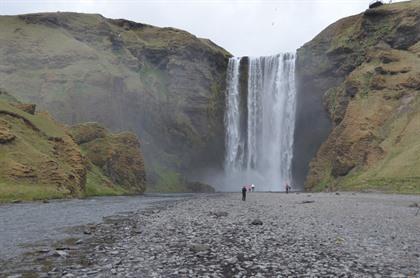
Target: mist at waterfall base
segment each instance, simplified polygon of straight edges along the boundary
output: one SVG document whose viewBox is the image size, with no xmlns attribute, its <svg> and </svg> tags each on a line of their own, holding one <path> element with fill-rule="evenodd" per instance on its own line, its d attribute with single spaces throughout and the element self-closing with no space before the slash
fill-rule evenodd
<svg viewBox="0 0 420 278">
<path fill-rule="evenodd" d="M 225 126 L 225 146 L 226 150 L 223 179 L 218 190 L 223 191 L 239 191 L 243 185 L 256 184 L 256 191 L 284 191 L 286 183 L 293 186 L 291 169 L 293 152 L 293 141 L 295 122 L 296 99 L 295 78 L 295 55 L 291 53 L 286 53 L 273 56 L 259 57 L 234 57 L 229 60 L 227 78 Z"/>
</svg>

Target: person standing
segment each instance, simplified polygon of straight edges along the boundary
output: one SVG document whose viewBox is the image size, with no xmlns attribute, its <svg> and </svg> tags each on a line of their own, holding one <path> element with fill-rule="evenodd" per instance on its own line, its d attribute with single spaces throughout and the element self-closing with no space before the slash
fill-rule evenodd
<svg viewBox="0 0 420 278">
<path fill-rule="evenodd" d="M 253 183 L 251 186 L 251 190 L 253 193 L 255 189 L 255 185 Z"/>
<path fill-rule="evenodd" d="M 247 190 L 246 186 L 243 186 L 242 191 L 242 200 L 245 201 L 246 199 L 246 194 Z"/>
<path fill-rule="evenodd" d="M 288 183 L 287 182 L 285 187 L 286 191 L 286 195 L 287 193 L 288 195 L 289 191 L 290 188 Z"/>
</svg>

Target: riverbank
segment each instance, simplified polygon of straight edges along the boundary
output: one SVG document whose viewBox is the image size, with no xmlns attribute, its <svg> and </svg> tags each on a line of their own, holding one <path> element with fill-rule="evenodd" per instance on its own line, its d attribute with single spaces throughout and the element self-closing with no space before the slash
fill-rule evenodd
<svg viewBox="0 0 420 278">
<path fill-rule="evenodd" d="M 415 215 L 417 208 L 409 206 L 420 201 L 420 196 L 351 193 L 281 194 L 259 193 L 249 193 L 246 202 L 241 201 L 239 192 L 219 195 L 203 195 L 188 200 L 162 204 L 153 208 L 109 219 L 101 224 L 79 228 L 87 232 L 84 238 L 64 241 L 25 256 L 20 260 L 5 262 L 2 268 L 5 274 L 27 273 L 32 272 L 48 274 L 54 277 L 112 277 L 266 277 L 276 275 L 299 277 L 371 276 L 378 274 L 387 277 L 403 277 L 420 275 L 420 215 Z"/>
<path fill-rule="evenodd" d="M 0 259 L 8 259 L 29 251 L 25 246 L 42 245 L 46 243 L 64 239 L 73 236 L 78 229 L 82 228 L 82 235 L 84 235 L 82 225 L 95 225 L 100 223 L 105 219 L 109 217 L 120 217 L 134 211 L 142 210 L 156 205 L 161 203 L 172 202 L 193 197 L 193 194 L 147 194 L 144 196 L 128 196 L 98 197 L 82 199 L 51 200 L 47 203 L 39 202 L 33 202 L 14 204 L 4 204 L 0 205 L 0 252 Z"/>
</svg>

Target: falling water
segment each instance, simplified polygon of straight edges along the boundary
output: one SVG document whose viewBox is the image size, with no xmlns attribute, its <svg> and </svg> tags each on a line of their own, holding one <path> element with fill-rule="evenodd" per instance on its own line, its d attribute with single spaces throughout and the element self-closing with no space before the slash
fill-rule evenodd
<svg viewBox="0 0 420 278">
<path fill-rule="evenodd" d="M 226 182 L 224 190 L 237 190 L 241 185 L 255 183 L 258 190 L 267 191 L 283 191 L 286 183 L 292 184 L 291 167 L 293 148 L 293 139 L 295 120 L 295 97 L 296 97 L 294 76 L 295 54 L 286 53 L 267 57 L 253 57 L 248 59 L 247 85 L 246 94 L 242 97 L 241 78 L 241 64 L 246 59 L 234 57 L 230 59 L 228 67 L 225 123 L 226 133 L 226 147 L 225 168 Z"/>
</svg>

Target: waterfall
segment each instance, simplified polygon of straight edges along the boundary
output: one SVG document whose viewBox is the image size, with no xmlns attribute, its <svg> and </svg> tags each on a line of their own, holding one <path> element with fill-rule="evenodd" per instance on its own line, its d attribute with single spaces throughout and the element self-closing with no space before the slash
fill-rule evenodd
<svg viewBox="0 0 420 278">
<path fill-rule="evenodd" d="M 228 66 L 226 100 L 225 126 L 226 130 L 225 184 L 223 189 L 237 191 L 242 185 L 254 183 L 257 189 L 263 191 L 283 191 L 286 183 L 292 184 L 291 168 L 293 151 L 293 140 L 295 121 L 296 97 L 294 73 L 295 65 L 295 54 L 287 53 L 273 56 L 242 58 L 235 57 L 230 59 Z M 241 74 L 247 74 L 247 84 L 241 81 Z M 242 68 L 247 68 L 247 72 L 241 72 Z M 240 65 L 247 62 L 247 67 Z"/>
</svg>

